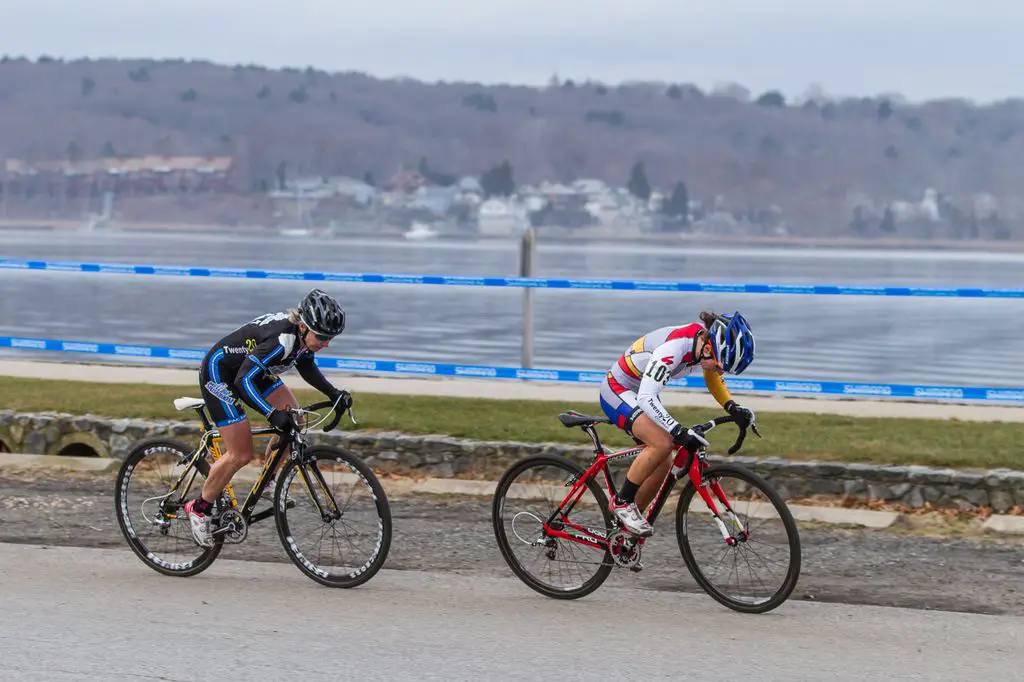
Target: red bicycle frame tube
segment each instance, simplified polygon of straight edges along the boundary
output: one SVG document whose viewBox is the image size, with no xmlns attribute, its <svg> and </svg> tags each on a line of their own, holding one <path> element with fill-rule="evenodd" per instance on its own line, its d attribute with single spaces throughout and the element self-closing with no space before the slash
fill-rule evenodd
<svg viewBox="0 0 1024 682">
<path fill-rule="evenodd" d="M 586 489 L 587 481 L 595 477 L 600 472 L 604 472 L 609 499 L 617 493 L 608 465 L 608 461 L 638 455 L 643 446 L 623 450 L 610 454 L 595 450 L 596 459 L 586 471 L 575 480 L 570 491 L 544 525 L 547 535 L 603 550 L 609 548 L 606 539 L 596 535 L 587 528 L 568 520 L 568 515 L 579 501 Z M 676 482 L 685 472 L 712 514 L 717 517 L 720 513 L 711 492 L 725 508 L 732 512 L 732 507 L 719 483 L 713 480 L 708 486 L 702 486 L 705 464 L 704 460 L 680 446 L 677 450 L 672 467 L 664 479 L 646 516 L 649 523 L 653 525 Z M 556 523 L 562 528 L 551 527 Z M 640 538 L 639 543 L 643 543 L 645 538 Z"/>
<path fill-rule="evenodd" d="M 551 537 L 562 538 L 598 549 L 607 549 L 608 544 L 605 538 L 596 535 L 583 526 L 570 522 L 567 517 L 569 513 L 579 501 L 586 489 L 587 481 L 595 477 L 599 472 L 603 472 L 606 480 L 606 486 L 610 497 L 615 495 L 616 491 L 612 477 L 607 467 L 608 461 L 637 455 L 644 448 L 640 446 L 609 454 L 595 448 L 595 460 L 586 471 L 575 480 L 570 491 L 544 525 L 546 533 Z M 551 526 L 557 520 L 558 524 L 586 535 L 582 535 Z"/>
</svg>

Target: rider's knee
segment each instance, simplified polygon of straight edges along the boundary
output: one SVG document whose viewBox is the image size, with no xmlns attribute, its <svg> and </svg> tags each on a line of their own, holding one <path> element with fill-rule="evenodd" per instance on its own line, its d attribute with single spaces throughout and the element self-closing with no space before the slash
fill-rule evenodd
<svg viewBox="0 0 1024 682">
<path fill-rule="evenodd" d="M 671 439 L 665 441 L 659 440 L 648 445 L 649 448 L 655 460 L 660 464 L 666 461 L 669 461 L 673 452 L 672 443 Z"/>
<path fill-rule="evenodd" d="M 251 462 L 254 456 L 253 447 L 252 449 L 251 445 L 247 448 L 237 448 L 228 452 L 226 456 L 236 468 L 242 468 Z"/>
<path fill-rule="evenodd" d="M 658 453 L 659 457 L 666 458 L 670 457 L 673 453 L 675 448 L 672 436 L 666 431 L 662 431 L 657 434 L 657 437 L 652 439 L 651 447 Z"/>
</svg>

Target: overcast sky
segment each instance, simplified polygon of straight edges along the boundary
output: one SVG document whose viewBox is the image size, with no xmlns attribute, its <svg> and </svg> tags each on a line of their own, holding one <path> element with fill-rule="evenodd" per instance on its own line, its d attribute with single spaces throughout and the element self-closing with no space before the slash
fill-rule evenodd
<svg viewBox="0 0 1024 682">
<path fill-rule="evenodd" d="M 779 88 L 789 97 L 800 96 L 815 82 L 829 95 L 872 95 L 898 92 L 915 101 L 944 97 L 961 97 L 981 102 L 1024 96 L 1024 3 L 1017 0 L 761 0 L 411 0 L 0 0 L 0 52 L 24 56 L 193 58 L 225 63 L 257 63 L 272 67 L 309 65 L 329 71 L 358 70 L 382 77 L 407 76 L 423 79 L 544 84 L 556 71 L 562 78 L 593 79 L 612 84 L 627 80 L 660 80 L 695 84 L 707 90 L 722 82 L 736 82 L 756 93 Z"/>
</svg>

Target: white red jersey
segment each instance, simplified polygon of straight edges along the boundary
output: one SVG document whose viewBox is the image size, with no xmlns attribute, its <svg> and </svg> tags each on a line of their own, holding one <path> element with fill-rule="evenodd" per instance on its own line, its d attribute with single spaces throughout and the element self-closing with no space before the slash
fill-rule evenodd
<svg viewBox="0 0 1024 682">
<path fill-rule="evenodd" d="M 692 323 L 681 326 L 665 326 L 650 332 L 636 340 L 618 359 L 609 370 L 607 380 L 610 387 L 617 395 L 634 391 L 638 405 L 644 413 L 669 432 L 679 423 L 670 416 L 657 396 L 669 380 L 677 377 L 689 375 L 700 362 L 694 353 L 697 337 L 705 328 L 702 324 Z"/>
</svg>

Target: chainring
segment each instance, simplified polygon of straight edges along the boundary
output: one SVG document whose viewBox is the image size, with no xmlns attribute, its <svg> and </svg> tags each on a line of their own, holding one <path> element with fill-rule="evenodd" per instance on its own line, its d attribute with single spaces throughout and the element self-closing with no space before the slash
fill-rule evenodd
<svg viewBox="0 0 1024 682">
<path fill-rule="evenodd" d="M 608 537 L 608 542 L 612 558 L 616 565 L 622 567 L 632 569 L 636 567 L 640 562 L 641 558 L 641 546 L 635 541 L 635 537 L 620 530 L 615 530 Z"/>
<path fill-rule="evenodd" d="M 219 533 L 215 532 L 216 535 L 220 535 L 225 543 L 236 544 L 243 542 L 246 538 L 248 533 L 248 525 L 239 511 L 232 509 L 227 509 L 219 517 L 217 522 Z"/>
</svg>

